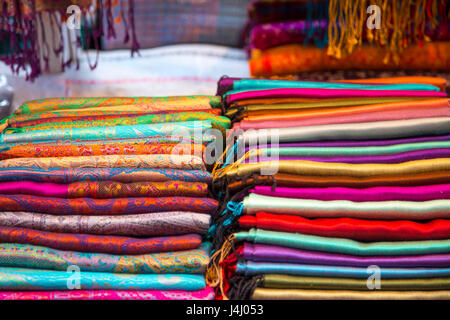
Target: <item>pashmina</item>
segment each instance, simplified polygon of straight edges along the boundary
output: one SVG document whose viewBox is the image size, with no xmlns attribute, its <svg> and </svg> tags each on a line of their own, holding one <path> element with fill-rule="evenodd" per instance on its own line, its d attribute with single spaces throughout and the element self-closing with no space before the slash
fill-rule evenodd
<svg viewBox="0 0 450 320">
<path fill-rule="evenodd" d="M 91 198 L 102 199 L 115 198 L 138 197 L 162 197 L 177 196 L 200 197 L 207 197 L 208 187 L 206 183 L 194 182 L 171 181 L 159 182 L 138 182 L 126 184 L 112 181 L 97 182 L 91 181 L 84 181 L 67 184 L 40 183 L 29 181 L 19 181 L 15 182 L 0 182 L 0 194 L 22 194 L 63 198 Z"/>
<path fill-rule="evenodd" d="M 208 171 L 200 170 L 184 170 L 163 168 L 159 169 L 109 168 L 46 168 L 30 167 L 26 168 L 22 167 L 10 167 L 6 168 L 0 168 L 0 181 L 4 182 L 11 181 L 24 181 L 44 182 L 66 184 L 81 181 L 112 181 L 124 183 L 147 182 L 160 182 L 174 180 L 178 181 L 211 183 L 212 179 L 212 175 Z"/>
<path fill-rule="evenodd" d="M 202 158 L 197 156 L 186 154 L 179 155 L 177 154 L 146 154 L 144 155 L 113 155 L 66 157 L 34 158 L 18 158 L 8 159 L 0 161 L 0 168 L 15 167 L 27 167 L 50 168 L 54 167 L 61 168 L 139 168 L 143 169 L 158 168 L 185 169 L 190 169 L 205 170 L 205 165 Z"/>
<path fill-rule="evenodd" d="M 20 133 L 0 134 L 0 143 L 14 143 L 35 142 L 40 141 L 49 142 L 57 140 L 94 140 L 113 139 L 136 138 L 142 138 L 169 135 L 188 135 L 194 132 L 200 132 L 200 135 L 203 131 L 211 128 L 211 123 L 208 121 L 195 121 L 191 122 L 181 122 L 135 125 L 94 127 L 78 128 L 66 128 L 47 130 L 43 130 Z"/>
<path fill-rule="evenodd" d="M 237 92 L 236 93 L 230 92 L 226 94 L 226 103 L 232 103 L 239 100 L 246 99 L 250 99 L 270 97 L 278 98 L 291 97 L 320 98 L 331 98 L 354 97 L 446 97 L 445 92 L 422 90 L 389 90 L 353 89 L 333 89 L 311 88 L 279 88 L 275 89 L 268 89 Z"/>
<path fill-rule="evenodd" d="M 0 242 L 7 243 L 26 244 L 51 248 L 61 250 L 75 251 L 91 253 L 106 253 L 122 255 L 133 255 L 196 249 L 201 245 L 201 236 L 197 234 L 193 234 L 177 236 L 145 238 L 134 238 L 108 235 L 104 236 L 80 234 L 57 233 L 14 227 L 2 227 L 0 229 Z"/>
<path fill-rule="evenodd" d="M 325 163 L 305 161 L 281 161 L 277 162 L 273 161 L 258 163 L 241 164 L 237 167 L 225 168 L 227 170 L 224 173 L 220 172 L 218 176 L 225 174 L 228 176 L 245 176 L 252 173 L 261 172 L 262 169 L 273 168 L 277 168 L 279 173 L 298 175 L 317 176 L 325 176 L 365 178 L 372 177 L 384 177 L 402 175 L 407 176 L 417 174 L 444 172 L 450 170 L 450 158 L 441 158 L 439 159 L 434 159 L 420 160 L 396 164 L 352 164 L 330 163 Z"/>
<path fill-rule="evenodd" d="M 449 71 L 450 67 L 449 62 L 450 42 L 426 42 L 421 46 L 417 45 L 413 45 L 399 55 L 398 64 L 387 64 L 384 61 L 389 49 L 385 47 L 375 47 L 367 45 L 357 48 L 350 54 L 338 59 L 328 55 L 327 50 L 310 46 L 304 46 L 297 44 L 293 44 L 285 45 L 269 49 L 259 54 L 253 56 L 249 61 L 250 72 L 252 77 L 268 77 L 274 75 L 284 75 L 315 71 L 332 70 L 415 70 Z"/>
<path fill-rule="evenodd" d="M 317 265 L 351 266 L 360 267 L 367 267 L 371 265 L 376 265 L 380 267 L 399 267 L 403 268 L 422 267 L 450 267 L 450 254 L 407 255 L 403 256 L 358 256 L 297 249 L 287 248 L 287 247 L 253 244 L 245 242 L 241 251 L 238 247 L 237 253 L 246 260 L 264 262 L 276 262 L 300 264 Z"/>
<path fill-rule="evenodd" d="M 367 280 L 355 279 L 337 278 L 308 277 L 287 275 L 267 274 L 263 276 L 261 287 L 279 289 L 306 289 L 319 290 L 323 289 L 328 290 L 355 290 L 366 291 L 370 290 L 367 285 Z M 391 291 L 413 291 L 450 290 L 450 278 L 432 278 L 430 279 L 383 279 L 381 287 L 376 290 Z"/>
<path fill-rule="evenodd" d="M 49 215 L 25 212 L 0 212 L 0 226 L 27 228 L 46 231 L 65 233 L 72 233 L 106 235 L 141 236 L 157 236 L 176 235 L 192 233 L 205 234 L 209 227 L 210 223 L 210 215 L 191 212 L 162 212 L 146 214 L 115 216 L 61 216 Z"/>
<path fill-rule="evenodd" d="M 145 213 L 172 211 L 188 211 L 213 214 L 216 211 L 218 204 L 217 200 L 210 198 L 176 197 L 158 197 L 150 198 L 146 197 L 130 198 L 97 199 L 87 198 L 79 198 L 69 199 L 46 197 L 27 195 L 0 195 L 0 211 L 21 211 L 52 214 L 57 215 L 99 215 L 103 216 L 110 215 L 119 215 Z"/>
<path fill-rule="evenodd" d="M 211 104 L 217 104 L 221 97 L 202 95 L 193 95 L 191 96 L 152 97 L 78 97 L 56 98 L 48 98 L 33 100 L 25 102 L 16 112 L 16 114 L 25 114 L 56 110 L 78 109 L 93 108 L 115 106 L 125 106 L 127 107 L 135 105 L 143 107 L 149 112 L 175 110 L 191 110 L 196 109 L 200 110 L 205 109 L 211 109 Z"/>
<path fill-rule="evenodd" d="M 90 272 L 85 271 L 75 274 L 79 281 L 80 289 L 85 290 L 176 290 L 200 290 L 205 288 L 205 281 L 203 275 L 182 274 L 118 274 L 102 272 Z M 13 268 L 8 268 L 0 267 L 0 290 L 70 290 L 67 284 L 73 284 L 74 274 L 66 271 L 55 271 L 31 269 Z"/>
<path fill-rule="evenodd" d="M 167 119 L 172 119 L 172 116 L 168 116 L 170 114 L 176 114 L 181 112 L 175 110 L 169 111 L 161 111 L 149 113 L 122 111 L 109 112 L 105 111 L 85 112 L 89 114 L 84 114 L 84 112 L 77 112 L 75 108 L 74 110 L 62 112 L 54 111 L 36 113 L 24 115 L 18 115 L 8 119 L 9 129 L 43 125 L 57 123 L 75 121 L 93 121 L 129 117 L 148 116 L 155 115 L 155 120 L 167 117 Z M 186 110 L 185 113 L 198 113 L 205 114 L 205 113 L 213 115 L 220 116 L 222 110 L 218 109 L 212 109 L 208 110 Z M 172 115 L 176 118 L 178 116 Z"/>
<path fill-rule="evenodd" d="M 244 209 L 247 214 L 254 214 L 260 212 L 283 214 L 298 215 L 309 218 L 348 218 L 371 219 L 394 220 L 402 219 L 415 220 L 426 220 L 450 217 L 450 199 L 441 199 L 418 202 L 414 201 L 373 201 L 355 202 L 344 200 L 335 200 L 327 201 L 307 199 L 291 199 L 287 202 L 285 198 L 275 197 L 271 197 L 254 194 L 251 194 L 243 199 L 243 203 Z"/>
<path fill-rule="evenodd" d="M 213 288 L 206 286 L 205 289 L 193 291 L 161 290 L 142 290 L 138 291 L 132 290 L 83 290 L 61 291 L 0 291 L 0 300 L 214 300 L 214 292 Z"/>
<path fill-rule="evenodd" d="M 192 274 L 199 274 L 203 273 L 209 261 L 209 253 L 207 245 L 201 248 L 193 250 L 131 256 L 123 255 L 116 255 L 96 253 L 85 253 L 69 251 L 62 251 L 38 246 L 15 244 L 0 244 L 0 267 L 29 268 L 66 271 L 71 266 L 75 265 L 79 267 L 81 271 L 139 274 L 161 274 L 166 273 L 173 274 L 177 273 Z"/>
<path fill-rule="evenodd" d="M 273 186 L 274 185 L 288 187 L 340 187 L 365 188 L 379 186 L 417 186 L 449 183 L 450 175 L 450 171 L 440 171 L 428 173 L 414 173 L 407 175 L 402 174 L 389 176 L 360 177 L 340 176 L 314 176 L 302 175 L 276 174 L 272 176 L 255 175 L 249 178 L 236 176 L 231 179 L 227 187 L 228 189 L 233 191 L 240 190 L 246 187 L 251 187 L 257 184 Z M 216 184 L 220 181 L 216 179 Z"/>
<path fill-rule="evenodd" d="M 446 300 L 450 299 L 450 291 L 446 290 L 430 291 L 381 291 L 377 290 L 365 291 L 328 290 L 311 290 L 289 289 L 256 288 L 251 297 L 252 300 Z"/>
<path fill-rule="evenodd" d="M 384 255 L 388 256 L 405 255 L 416 255 L 442 253 L 450 253 L 450 240 L 405 241 L 387 242 L 375 242 L 367 243 L 341 238 L 323 237 L 308 235 L 269 231 L 258 229 L 252 229 L 247 232 L 239 232 L 234 235 L 235 241 L 246 241 L 258 244 L 276 245 L 280 246 L 310 250 L 363 256 Z"/>
<path fill-rule="evenodd" d="M 297 188 L 277 187 L 273 189 L 267 186 L 256 186 L 249 192 L 261 195 L 268 196 L 288 198 L 297 198 L 321 200 L 345 200 L 361 202 L 362 201 L 383 201 L 396 200 L 419 201 L 425 201 L 439 199 L 450 199 L 450 184 L 442 184 L 438 185 L 419 186 L 409 187 L 394 187 L 384 186 L 361 189 L 356 189 L 340 187 L 318 188 Z"/>
<path fill-rule="evenodd" d="M 0 159 L 21 158 L 36 158 L 59 157 L 93 156 L 112 155 L 131 155 L 154 154 L 177 154 L 181 155 L 188 154 L 195 155 L 193 154 L 203 155 L 206 146 L 199 144 L 191 144 L 183 143 L 177 144 L 173 143 L 167 144 L 149 144 L 144 141 L 132 141 L 128 142 L 102 143 L 68 144 L 33 144 L 9 146 L 5 146 L 0 153 Z"/>
<path fill-rule="evenodd" d="M 267 214 L 263 212 L 259 212 L 252 216 L 243 216 L 239 218 L 239 226 L 246 229 L 255 228 L 267 230 L 316 235 L 351 239 L 363 241 L 382 241 L 405 240 L 423 240 L 446 239 L 450 239 L 450 221 L 445 219 L 438 219 L 422 223 L 406 220 L 387 221 L 383 220 L 367 220 L 347 218 L 321 219 L 307 219 L 299 216 Z"/>
<path fill-rule="evenodd" d="M 242 261 L 237 263 L 236 268 L 236 273 L 248 276 L 267 273 L 284 274 L 303 276 L 313 276 L 367 279 L 368 275 L 367 268 L 334 266 L 322 266 L 284 263 L 272 263 L 262 262 Z M 380 268 L 380 275 L 382 279 L 425 278 L 449 277 L 450 273 L 450 268 L 385 268 Z"/>
<path fill-rule="evenodd" d="M 279 142 L 297 142 L 320 141 L 353 140 L 377 140 L 415 137 L 420 136 L 445 135 L 450 133 L 450 117 L 434 117 L 436 118 L 414 119 L 383 121 L 345 124 L 337 124 L 297 127 L 282 128 L 278 127 L 274 129 L 249 130 L 243 133 L 241 137 L 245 143 L 252 141 L 271 141 L 273 136 L 277 137 Z"/>
<path fill-rule="evenodd" d="M 132 117 L 128 116 L 120 118 L 82 121 L 76 121 L 74 118 L 67 122 L 57 122 L 11 129 L 8 129 L 7 132 L 28 132 L 32 131 L 56 129 L 69 128 L 98 127 L 132 125 L 153 124 L 162 123 L 202 121 L 208 121 L 215 127 L 225 128 L 229 127 L 230 121 L 228 118 L 207 113 L 195 112 L 183 113 L 179 113 L 148 115 L 136 115 Z"/>
</svg>

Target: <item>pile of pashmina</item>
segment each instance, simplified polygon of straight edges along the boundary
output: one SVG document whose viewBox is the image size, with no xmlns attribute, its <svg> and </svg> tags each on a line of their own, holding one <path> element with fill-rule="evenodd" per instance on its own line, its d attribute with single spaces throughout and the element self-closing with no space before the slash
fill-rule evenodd
<svg viewBox="0 0 450 320">
<path fill-rule="evenodd" d="M 233 121 L 233 133 L 228 136 L 229 147 L 213 172 L 213 188 L 220 198 L 221 205 L 209 231 L 213 239 L 211 260 L 207 273 L 207 282 L 217 289 L 216 298 L 230 299 L 450 299 L 450 115 L 449 100 L 443 90 L 445 79 L 424 77 L 405 77 L 354 81 L 324 82 L 223 78 L 218 82 L 218 93 L 222 98 L 222 111 Z"/>
<path fill-rule="evenodd" d="M 265 77 L 295 74 L 303 72 L 338 70 L 419 70 L 450 71 L 450 42 L 449 3 L 445 0 L 426 0 L 422 1 L 400 0 L 379 0 L 375 1 L 359 0 L 253 0 L 248 9 L 250 31 L 247 40 L 247 49 L 250 56 L 250 71 L 253 77 Z"/>
<path fill-rule="evenodd" d="M 69 98 L 52 98 L 25 102 L 12 116 L 2 121 L 0 143 L 0 299 L 89 299 L 96 300 L 119 299 L 214 299 L 214 290 L 205 284 L 205 271 L 208 264 L 211 245 L 204 237 L 210 226 L 211 215 L 217 211 L 218 201 L 210 197 L 211 167 L 204 159 L 204 153 L 209 144 L 223 138 L 208 132 L 213 127 L 221 134 L 230 126 L 230 119 L 220 116 L 219 99 L 213 96 L 181 96 L 175 97 Z"/>
</svg>

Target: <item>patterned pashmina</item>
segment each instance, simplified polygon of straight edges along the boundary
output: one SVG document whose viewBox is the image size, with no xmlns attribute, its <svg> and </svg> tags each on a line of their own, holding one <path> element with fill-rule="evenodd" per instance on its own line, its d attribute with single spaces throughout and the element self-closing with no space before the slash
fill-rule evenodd
<svg viewBox="0 0 450 320">
<path fill-rule="evenodd" d="M 199 274 L 203 273 L 209 261 L 209 251 L 207 245 L 201 248 L 193 250 L 131 256 L 123 255 L 116 255 L 96 253 L 85 253 L 69 251 L 62 251 L 38 246 L 15 244 L 0 244 L 0 267 L 29 268 L 66 271 L 70 266 L 75 265 L 79 267 L 81 271 L 121 273 L 138 274 L 161 274 L 165 273 L 172 274 L 178 273 L 191 274 Z"/>
<path fill-rule="evenodd" d="M 0 242 L 22 244 L 27 244 L 46 247 L 61 250 L 76 251 L 91 253 L 107 253 L 121 255 L 133 255 L 155 253 L 195 249 L 199 247 L 201 243 L 201 236 L 196 234 L 176 236 L 145 238 L 134 238 L 108 235 L 104 236 L 80 234 L 55 233 L 15 227 L 0 227 Z"/>
<path fill-rule="evenodd" d="M 191 212 L 160 212 L 148 214 L 109 216 L 59 216 L 25 212 L 0 212 L 0 226 L 15 227 L 63 233 L 72 233 L 106 235 L 139 236 L 155 236 L 178 235 L 192 233 L 205 234 L 209 227 L 210 223 L 210 215 Z"/>
<path fill-rule="evenodd" d="M 87 290 L 158 290 L 200 290 L 205 288 L 205 281 L 203 275 L 180 274 L 119 274 L 99 272 L 89 272 L 85 271 L 80 273 L 80 289 Z M 63 271 L 52 271 L 33 269 L 9 268 L 0 267 L 0 290 L 70 290 L 68 286 L 73 280 L 70 273 Z"/>
<path fill-rule="evenodd" d="M 44 197 L 25 195 L 0 195 L 0 211 L 24 211 L 40 213 L 47 213 L 57 215 L 99 215 L 103 216 L 110 215 L 121 215 L 158 212 L 171 211 L 189 211 L 212 214 L 216 211 L 218 204 L 217 200 L 210 198 L 172 197 L 165 197 L 149 198 L 145 197 L 125 198 L 103 199 L 81 198 L 68 199 Z"/>
</svg>

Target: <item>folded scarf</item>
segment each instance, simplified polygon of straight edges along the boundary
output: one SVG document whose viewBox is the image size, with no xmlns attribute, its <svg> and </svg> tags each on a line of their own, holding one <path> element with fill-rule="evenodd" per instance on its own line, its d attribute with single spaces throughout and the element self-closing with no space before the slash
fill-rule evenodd
<svg viewBox="0 0 450 320">
<path fill-rule="evenodd" d="M 167 290 L 142 290 L 138 291 L 132 290 L 82 290 L 60 291 L 0 291 L 0 300 L 214 300 L 214 292 L 213 288 L 206 286 L 205 289 L 193 291 Z"/>
<path fill-rule="evenodd" d="M 8 146 L 3 147 L 0 153 L 0 160 L 14 158 L 35 158 L 58 157 L 89 156 L 114 155 L 130 155 L 153 154 L 177 154 L 181 155 L 186 154 L 203 154 L 205 147 L 201 144 L 186 144 L 182 143 L 178 144 L 173 143 L 161 144 L 149 144 L 144 141 L 140 142 L 125 142 L 105 143 L 73 144 L 35 144 Z"/>
<path fill-rule="evenodd" d="M 450 253 L 440 254 L 411 255 L 399 256 L 359 256 L 298 249 L 276 246 L 257 244 L 253 244 L 245 242 L 242 247 L 237 249 L 240 257 L 246 260 L 265 262 L 275 262 L 301 264 L 316 265 L 355 266 L 353 267 L 367 267 L 372 265 L 376 265 L 380 267 L 399 267 L 403 268 L 424 267 L 428 267 L 432 268 L 439 267 L 450 267 Z"/>
<path fill-rule="evenodd" d="M 203 273 L 209 261 L 209 249 L 207 244 L 199 249 L 183 251 L 130 256 L 131 255 L 116 255 L 97 253 L 85 253 L 70 251 L 63 251 L 37 246 L 17 244 L 0 244 L 0 267 L 27 268 L 67 271 L 69 267 L 75 265 L 82 271 L 139 274 L 173 274 L 177 273 L 192 274 L 199 274 Z"/>
<path fill-rule="evenodd" d="M 15 158 L 0 161 L 0 168 L 13 167 L 30 167 L 49 168 L 53 167 L 66 168 L 142 168 L 140 169 L 157 168 L 190 169 L 206 170 L 202 157 L 186 154 L 179 155 L 177 154 L 146 154 L 144 155 L 113 155 L 91 156 L 60 157 L 40 158 Z"/>
<path fill-rule="evenodd" d="M 0 182 L 0 194 L 21 194 L 62 198 L 93 198 L 100 199 L 138 197 L 166 197 L 175 196 L 198 197 L 206 197 L 208 192 L 208 186 L 206 183 L 196 182 L 172 181 L 156 182 L 137 182 L 128 184 L 111 181 L 100 181 L 102 182 L 86 181 L 76 182 L 69 184 L 40 183 L 29 181 L 19 181 L 15 182 Z"/>
<path fill-rule="evenodd" d="M 438 148 L 434 149 L 428 149 L 397 153 L 384 155 L 362 156 L 314 156 L 282 156 L 278 157 L 278 161 L 296 161 L 300 160 L 304 161 L 325 162 L 343 163 L 352 164 L 375 163 L 399 163 L 420 160 L 440 158 L 446 158 L 450 157 L 450 148 Z M 274 160 L 274 156 L 257 156 L 258 161 L 262 162 Z M 251 156 L 246 162 L 255 162 L 256 157 Z"/>
<path fill-rule="evenodd" d="M 52 110 L 65 109 L 94 108 L 99 107 L 122 105 L 144 105 L 148 111 L 170 110 L 193 109 L 211 109 L 211 103 L 216 103 L 221 100 L 216 96 L 197 95 L 192 96 L 181 96 L 159 97 L 76 97 L 54 98 L 47 98 L 28 101 L 23 103 L 16 112 L 16 114 L 26 114 Z"/>
<path fill-rule="evenodd" d="M 225 95 L 226 97 L 226 103 L 229 104 L 239 100 L 250 99 L 258 99 L 268 97 L 275 98 L 294 97 L 317 98 L 331 98 L 354 97 L 442 97 L 446 97 L 446 92 L 423 90 L 402 90 L 394 89 L 386 90 L 379 89 L 375 90 L 366 88 L 362 89 L 346 89 L 320 88 L 314 87 L 312 88 L 286 88 L 266 89 L 235 92 L 231 91 Z"/>
<path fill-rule="evenodd" d="M 177 110 L 161 111 L 150 113 L 143 112 L 121 111 L 110 112 L 106 111 L 94 111 L 83 113 L 85 112 L 78 112 L 76 108 L 75 110 L 63 111 L 56 111 L 44 112 L 22 115 L 18 115 L 8 120 L 9 129 L 14 128 L 18 128 L 41 125 L 54 123 L 76 121 L 91 121 L 111 119 L 127 117 L 133 117 L 149 115 L 164 115 L 176 113 L 181 113 Z M 218 109 L 200 110 L 191 110 L 181 111 L 182 112 L 208 113 L 214 115 L 220 115 L 222 110 Z"/>
<path fill-rule="evenodd" d="M 299 216 L 267 214 L 263 212 L 259 212 L 252 216 L 243 216 L 239 218 L 239 226 L 246 229 L 255 228 L 267 230 L 286 232 L 308 234 L 313 235 L 343 238 L 365 241 L 427 240 L 444 239 L 450 239 L 450 220 L 438 219 L 423 223 L 419 223 L 408 220 L 397 220 L 393 221 L 375 220 L 367 220 L 347 218 L 320 219 L 307 219 Z"/>
<path fill-rule="evenodd" d="M 276 138 L 276 142 L 294 142 L 346 140 L 377 140 L 433 135 L 444 135 L 450 133 L 450 117 L 439 117 L 435 118 L 398 120 L 343 124 L 336 124 L 300 127 L 291 127 L 287 128 L 277 127 L 270 129 L 253 130 L 245 131 L 241 136 L 245 145 L 252 141 L 261 141 L 274 143 L 271 139 Z"/>
<path fill-rule="evenodd" d="M 450 291 L 443 290 L 433 291 L 386 291 L 372 290 L 367 292 L 361 291 L 329 290 L 311 290 L 289 289 L 278 289 L 256 288 L 251 298 L 254 300 L 446 300 L 450 299 Z"/>
<path fill-rule="evenodd" d="M 30 167 L 26 168 L 22 167 L 9 167 L 7 168 L 0 168 L 0 181 L 4 182 L 9 181 L 24 181 L 45 182 L 66 184 L 81 181 L 114 181 L 123 183 L 144 182 L 160 182 L 173 180 L 191 182 L 203 182 L 207 183 L 211 182 L 212 178 L 211 174 L 207 171 L 203 170 L 188 170 L 170 169 L 166 168 L 158 169 L 110 168 L 46 168 Z"/>
<path fill-rule="evenodd" d="M 210 215 L 191 212 L 159 212 L 147 214 L 108 216 L 59 216 L 25 212 L 6 212 L 0 212 L 0 226 L 27 228 L 46 231 L 65 233 L 73 233 L 107 235 L 138 236 L 156 236 L 179 235 L 192 233 L 205 234 L 209 227 L 210 223 Z"/>
<path fill-rule="evenodd" d="M 283 174 L 276 174 L 272 176 L 264 175 L 256 175 L 256 172 L 252 177 L 240 176 L 232 176 L 227 188 L 233 191 L 240 190 L 246 187 L 252 187 L 255 185 L 267 185 L 271 186 L 275 185 L 285 187 L 340 187 L 363 188 L 378 186 L 417 186 L 439 184 L 443 184 L 448 183 L 450 176 L 450 171 L 436 171 L 438 172 L 420 173 L 412 173 L 408 175 L 401 174 L 386 176 L 362 177 L 340 176 L 321 176 L 305 175 Z M 216 183 L 221 180 L 217 179 Z"/>
<path fill-rule="evenodd" d="M 264 196 L 255 194 L 251 194 L 243 200 L 244 209 L 247 214 L 253 214 L 264 211 L 269 213 L 298 215 L 309 218 L 337 218 L 344 217 L 366 219 L 372 219 L 395 220 L 401 219 L 414 220 L 426 220 L 450 217 L 450 199 L 442 199 L 425 201 L 421 202 L 409 201 L 375 201 L 355 202 L 344 200 L 335 200 L 327 201 L 307 199 L 290 199 L 286 202 L 286 198 Z"/>
<path fill-rule="evenodd" d="M 280 173 L 296 175 L 300 175 L 330 177 L 355 177 L 360 178 L 397 176 L 399 175 L 410 176 L 416 174 L 443 172 L 450 171 L 450 158 L 441 158 L 437 159 L 420 160 L 396 164 L 354 164 L 326 163 L 303 161 L 273 161 L 258 163 L 241 164 L 230 168 L 226 167 L 224 172 L 216 172 L 217 176 L 227 175 L 228 177 L 237 176 L 244 176 L 255 173 L 276 169 L 276 173 Z"/>
<path fill-rule="evenodd" d="M 0 267 L 0 290 L 71 290 L 68 286 L 77 283 L 73 280 L 77 278 L 80 289 L 85 290 L 157 290 L 186 290 L 191 291 L 205 289 L 205 284 L 204 275 L 176 274 L 119 274 L 99 272 L 87 272 L 73 273 L 65 271 L 52 271 L 32 269 L 12 268 L 8 268 Z"/>
<path fill-rule="evenodd" d="M 289 275 L 265 274 L 262 279 L 260 287 L 278 289 L 292 289 L 331 290 L 355 290 L 366 291 L 370 290 L 367 285 L 367 280 L 342 278 L 315 277 L 293 276 Z M 381 288 L 376 290 L 389 291 L 417 291 L 448 290 L 450 289 L 450 278 L 431 278 L 429 279 L 384 279 L 383 278 Z"/>
<path fill-rule="evenodd" d="M 56 129 L 69 128 L 101 127 L 112 126 L 120 126 L 137 125 L 162 123 L 183 122 L 206 121 L 210 121 L 213 127 L 219 127 L 225 129 L 229 127 L 230 121 L 228 118 L 207 113 L 199 112 L 181 112 L 177 113 L 162 114 L 148 115 L 136 115 L 132 117 L 128 116 L 119 118 L 92 120 L 85 120 L 77 121 L 73 119 L 67 122 L 60 122 L 48 123 L 25 127 L 14 129 L 16 128 L 7 129 L 7 133 L 14 132 L 28 132 L 32 131 Z"/>
<path fill-rule="evenodd" d="M 93 253 L 105 253 L 125 255 L 134 255 L 195 249 L 199 247 L 201 243 L 201 236 L 197 234 L 164 237 L 142 238 L 135 238 L 115 236 L 108 235 L 104 236 L 80 234 L 55 233 L 15 227 L 2 227 L 0 229 L 0 242 L 8 243 L 27 244 L 38 246 L 42 246 L 55 249 Z"/>
<path fill-rule="evenodd" d="M 363 243 L 352 240 L 339 238 L 323 237 L 308 235 L 269 231 L 258 229 L 252 229 L 247 232 L 239 232 L 234 235 L 235 241 L 246 241 L 258 244 L 277 245 L 286 247 L 346 254 L 362 256 L 385 255 L 393 256 L 398 255 L 408 255 L 425 254 L 446 253 L 450 253 L 450 240 L 405 241 L 389 242 L 379 242 Z"/>
<path fill-rule="evenodd" d="M 242 261 L 237 263 L 236 268 L 236 273 L 242 275 L 249 276 L 268 273 L 277 274 L 283 274 L 303 276 L 333 277 L 344 278 L 352 278 L 367 279 L 370 274 L 367 268 L 332 266 L 323 266 L 283 263 L 253 262 L 254 261 Z M 384 267 L 379 269 L 379 274 L 382 279 L 395 279 L 418 278 L 426 278 L 449 277 L 450 273 L 450 268 L 388 268 Z"/>
<path fill-rule="evenodd" d="M 217 200 L 210 198 L 177 197 L 141 198 L 126 198 L 104 199 L 81 198 L 69 199 L 55 198 L 24 195 L 0 195 L 0 211 L 24 211 L 40 213 L 46 213 L 58 215 L 116 215 L 172 211 L 189 211 L 212 214 L 216 211 L 218 204 Z"/>
<path fill-rule="evenodd" d="M 274 197 L 311 199 L 327 201 L 332 200 L 346 200 L 359 202 L 366 201 L 388 201 L 395 200 L 418 201 L 426 201 L 438 199 L 450 199 L 450 184 L 442 184 L 438 185 L 434 185 L 407 187 L 396 187 L 384 186 L 361 189 L 356 189 L 341 187 L 317 188 L 295 188 L 279 187 L 273 188 L 266 186 L 256 186 L 249 192 L 261 195 Z"/>
<path fill-rule="evenodd" d="M 66 128 L 47 130 L 43 130 L 20 133 L 4 133 L 0 135 L 0 143 L 18 143 L 42 141 L 69 140 L 93 140 L 112 139 L 135 138 L 140 138 L 160 136 L 183 135 L 189 135 L 193 132 L 201 132 L 212 127 L 210 121 L 194 121 L 192 122 L 178 122 L 168 123 L 115 126 L 92 127 L 80 128 Z"/>
</svg>

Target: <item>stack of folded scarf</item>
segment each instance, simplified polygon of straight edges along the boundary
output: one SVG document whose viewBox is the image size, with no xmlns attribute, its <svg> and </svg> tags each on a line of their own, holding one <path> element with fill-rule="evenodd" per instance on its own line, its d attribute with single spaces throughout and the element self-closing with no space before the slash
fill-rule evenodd
<svg viewBox="0 0 450 320">
<path fill-rule="evenodd" d="M 250 31 L 247 43 L 250 59 L 249 63 L 252 76 L 259 77 L 294 74 L 304 72 L 338 70 L 423 70 L 450 71 L 450 25 L 448 21 L 449 6 L 447 0 L 428 0 L 422 1 L 400 0 L 380 0 L 374 1 L 356 0 L 256 0 L 248 7 Z"/>
<path fill-rule="evenodd" d="M 247 299 L 450 299 L 450 115 L 449 100 L 439 88 L 446 81 L 440 78 L 417 78 L 379 79 L 376 84 L 369 82 L 312 82 L 225 78 L 220 80 L 218 94 L 222 95 L 222 109 L 234 122 L 234 131 L 228 140 L 235 141 L 224 156 L 224 163 L 213 171 L 214 189 L 219 191 L 223 204 L 213 222 L 210 233 L 215 235 L 207 278 L 209 284 L 218 288 L 218 298 Z"/>
<path fill-rule="evenodd" d="M 206 285 L 204 273 L 209 261 L 210 243 L 203 241 L 210 224 L 211 214 L 216 212 L 218 202 L 209 196 L 210 173 L 203 154 L 208 145 L 219 138 L 207 130 L 213 127 L 222 131 L 229 127 L 230 120 L 218 115 L 221 109 L 215 109 L 219 98 L 206 96 L 153 98 L 73 98 L 45 99 L 26 102 L 14 115 L 2 123 L 0 162 L 0 299 L 210 299 L 214 297 L 213 290 Z"/>
</svg>

